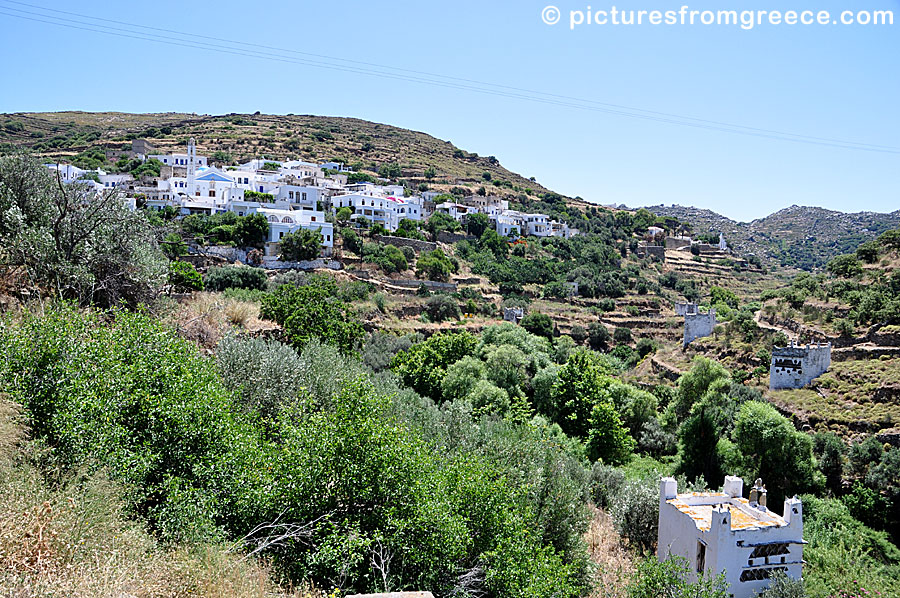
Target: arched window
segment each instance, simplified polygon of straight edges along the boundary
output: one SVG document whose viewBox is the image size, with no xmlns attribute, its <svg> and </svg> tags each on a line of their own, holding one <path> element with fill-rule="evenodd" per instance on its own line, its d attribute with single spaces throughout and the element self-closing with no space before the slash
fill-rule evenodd
<svg viewBox="0 0 900 598">
<path fill-rule="evenodd" d="M 282 223 L 284 223 L 293 224 L 294 222 L 292 218 L 286 216 L 282 219 Z"/>
<path fill-rule="evenodd" d="M 278 217 L 273 215 L 268 217 L 269 222 L 277 223 L 278 221 Z"/>
</svg>

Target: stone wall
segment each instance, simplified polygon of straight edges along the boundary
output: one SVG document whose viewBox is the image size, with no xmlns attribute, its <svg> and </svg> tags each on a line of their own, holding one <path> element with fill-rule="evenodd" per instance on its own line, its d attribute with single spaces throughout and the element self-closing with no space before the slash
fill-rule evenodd
<svg viewBox="0 0 900 598">
<path fill-rule="evenodd" d="M 446 231 L 442 231 L 438 233 L 437 240 L 442 243 L 451 244 L 463 240 L 473 241 L 478 239 L 475 236 L 462 233 L 457 233 Z"/>
<path fill-rule="evenodd" d="M 675 237 L 671 236 L 667 236 L 665 240 L 665 248 L 675 250 L 683 248 L 690 247 L 692 240 L 689 238 Z"/>
<path fill-rule="evenodd" d="M 653 245 L 654 246 L 639 245 L 635 253 L 640 258 L 648 257 L 665 262 L 665 247 Z"/>
<path fill-rule="evenodd" d="M 270 259 L 264 260 L 262 267 L 267 269 L 278 270 L 296 269 L 303 270 L 325 269 L 340 270 L 343 268 L 341 261 L 331 260 L 320 258 L 315 260 L 292 262 L 286 262 L 276 259 L 274 260 Z"/>
<path fill-rule="evenodd" d="M 457 288 L 457 284 L 426 280 L 408 279 L 397 279 L 388 281 L 389 284 L 402 287 L 417 289 L 419 286 L 424 285 L 430 290 L 435 290 L 447 292 L 456 292 Z"/>
<path fill-rule="evenodd" d="M 683 346 L 686 346 L 698 338 L 710 336 L 716 325 L 715 309 L 711 309 L 708 313 L 685 313 Z"/>
<path fill-rule="evenodd" d="M 805 387 L 814 379 L 821 375 L 830 367 L 832 347 L 830 343 L 800 346 L 796 345 L 792 342 L 788 347 L 773 347 L 770 369 L 770 390 L 787 389 L 795 389 Z"/>
<path fill-rule="evenodd" d="M 432 242 L 425 241 L 401 237 L 381 235 L 373 235 L 373 240 L 386 244 L 390 244 L 398 247 L 407 246 L 412 248 L 418 252 L 427 251 L 432 251 L 437 248 L 437 244 Z"/>
<path fill-rule="evenodd" d="M 241 249 L 229 246 L 216 246 L 194 247 L 188 246 L 188 253 L 204 256 L 213 256 L 225 259 L 231 262 L 247 263 L 247 252 Z"/>
</svg>

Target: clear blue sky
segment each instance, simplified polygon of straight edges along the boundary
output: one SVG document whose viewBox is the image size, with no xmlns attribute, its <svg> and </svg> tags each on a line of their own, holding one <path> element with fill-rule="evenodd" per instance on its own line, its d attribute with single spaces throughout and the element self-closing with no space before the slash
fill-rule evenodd
<svg viewBox="0 0 900 598">
<path fill-rule="evenodd" d="M 162 28 L 437 73 L 667 113 L 812 136 L 900 147 L 900 0 L 690 2 L 651 0 L 592 0 L 328 2 L 124 2 L 23 0 L 37 5 Z M 600 203 L 624 203 L 631 206 L 676 203 L 708 208 L 745 221 L 797 203 L 847 211 L 900 209 L 900 154 L 849 150 L 712 131 L 385 78 L 116 37 L 1 16 L 0 52 L 6 57 L 0 112 L 62 110 L 207 113 L 252 112 L 351 116 L 427 132 L 470 151 L 497 156 L 503 165 L 562 193 Z M 608 7 L 673 10 L 686 3 L 693 9 L 894 10 L 895 26 L 764 26 L 748 31 L 732 26 L 583 26 L 569 31 L 568 11 Z M 551 27 L 541 22 L 541 9 L 552 2 L 562 10 L 564 22 Z M 31 8 L 0 0 L 0 11 Z"/>
</svg>

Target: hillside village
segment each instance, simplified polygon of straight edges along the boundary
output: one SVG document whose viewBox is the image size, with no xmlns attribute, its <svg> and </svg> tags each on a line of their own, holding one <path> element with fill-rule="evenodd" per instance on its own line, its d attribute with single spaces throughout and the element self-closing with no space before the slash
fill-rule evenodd
<svg viewBox="0 0 900 598">
<path fill-rule="evenodd" d="M 403 185 L 378 184 L 370 181 L 348 182 L 349 169 L 338 163 L 315 164 L 301 161 L 278 161 L 255 159 L 243 164 L 222 169 L 210 164 L 210 157 L 197 155 L 195 141 L 191 139 L 184 154 L 153 154 L 154 148 L 144 139 L 135 139 L 125 158 L 160 164 L 160 176 L 144 176 L 137 180 L 130 174 L 109 174 L 101 170 L 86 171 L 69 164 L 47 164 L 67 183 L 82 181 L 94 186 L 98 193 L 111 190 L 123 192 L 127 203 L 153 210 L 175 209 L 181 215 L 231 212 L 241 216 L 256 213 L 264 214 L 270 224 L 267 255 L 276 255 L 274 247 L 285 234 L 300 230 L 319 231 L 322 237 L 322 255 L 329 256 L 334 245 L 333 219 L 340 208 L 351 208 L 350 222 L 363 221 L 366 227 L 378 225 L 388 232 L 395 232 L 403 219 L 420 223 L 436 212 L 444 212 L 462 223 L 469 214 L 480 213 L 488 215 L 492 225 L 501 236 L 514 238 L 525 236 L 567 238 L 579 232 L 540 213 L 526 213 L 509 209 L 509 202 L 499 198 L 472 195 L 456 201 L 439 201 L 453 196 L 431 191 L 407 197 Z"/>
<path fill-rule="evenodd" d="M 90 595 L 105 583 L 120 595 L 208 595 L 328 597 L 418 589 L 437 596 L 654 598 L 673 595 L 707 598 L 846 598 L 900 595 L 900 229 L 885 229 L 812 273 L 776 264 L 727 224 L 691 223 L 689 214 L 598 206 L 560 196 L 498 168 L 461 153 L 461 164 L 383 161 L 361 167 L 292 150 L 237 154 L 211 136 L 200 140 L 213 151 L 201 156 L 194 136 L 159 150 L 142 121 L 85 169 L 89 147 L 0 156 L 0 252 L 4 256 L 0 293 L 0 491 L 0 585 L 22 590 L 44 583 L 65 595 Z M 87 573 L 107 552 L 117 581 Z M 370 141 L 340 128 L 359 153 Z M 85 548 L 69 552 L 70 539 L 84 537 Z M 209 122 L 187 120 L 191 136 Z M 277 128 L 278 120 L 259 114 L 256 121 Z M 34 530 L 52 531 L 34 543 Z"/>
</svg>

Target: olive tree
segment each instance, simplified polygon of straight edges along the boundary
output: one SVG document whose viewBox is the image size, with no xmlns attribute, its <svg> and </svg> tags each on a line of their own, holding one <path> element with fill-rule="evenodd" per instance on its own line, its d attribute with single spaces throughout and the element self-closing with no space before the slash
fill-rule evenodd
<svg viewBox="0 0 900 598">
<path fill-rule="evenodd" d="M 8 263 L 23 267 L 31 282 L 59 297 L 104 306 L 123 304 L 132 307 L 152 299 L 165 281 L 168 271 L 166 259 L 160 250 L 152 228 L 143 213 L 129 209 L 119 191 L 114 189 L 98 192 L 89 182 L 64 183 L 59 173 L 54 173 L 24 153 L 0 158 L 0 243 Z"/>
</svg>

